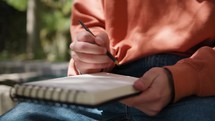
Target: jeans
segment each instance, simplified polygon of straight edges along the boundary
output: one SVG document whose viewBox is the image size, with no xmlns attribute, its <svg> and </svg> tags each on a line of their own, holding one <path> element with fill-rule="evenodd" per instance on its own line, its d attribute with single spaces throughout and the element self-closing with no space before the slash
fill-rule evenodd
<svg viewBox="0 0 215 121">
<path fill-rule="evenodd" d="M 27 102 L 21 102 L 14 108 L 0 117 L 0 121 L 215 121 L 215 97 L 201 97 L 191 96 L 184 99 L 174 104 L 170 104 L 163 109 L 158 115 L 151 117 L 136 109 L 127 106 L 118 102 L 110 103 L 99 107 L 94 109 L 92 108 L 88 108 L 72 106 L 55 106 L 51 105 L 39 104 Z M 161 67 L 167 65 L 173 65 L 179 60 L 184 58 L 176 55 L 166 54 L 159 54 L 156 55 L 145 57 L 136 61 L 114 68 L 111 72 L 115 73 L 139 77 L 143 75 L 143 73 L 153 67 Z"/>
</svg>

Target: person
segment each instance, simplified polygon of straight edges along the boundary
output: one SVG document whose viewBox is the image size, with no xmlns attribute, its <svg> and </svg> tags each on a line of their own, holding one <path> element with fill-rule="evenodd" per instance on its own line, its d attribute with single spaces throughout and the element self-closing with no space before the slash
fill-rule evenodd
<svg viewBox="0 0 215 121">
<path fill-rule="evenodd" d="M 71 33 L 73 42 L 70 44 L 72 58 L 71 58 L 68 70 L 68 75 L 73 75 L 99 72 L 104 71 L 138 77 L 140 78 L 134 84 L 134 88 L 141 91 L 141 94 L 116 102 L 101 106 L 95 109 L 87 108 L 66 108 L 47 105 L 33 104 L 27 102 L 23 102 L 19 104 L 12 110 L 7 113 L 0 118 L 1 121 L 11 121 L 15 120 L 30 121 L 36 120 L 69 121 L 101 120 L 110 121 L 213 121 L 215 118 L 215 67 L 215 22 L 215 2 L 212 0 L 164 0 L 166 1 L 150 0 L 74 0 L 71 20 Z M 112 61 L 105 53 L 109 50 L 119 62 L 119 66 L 115 65 Z M 83 21 L 95 35 L 95 37 L 88 32 L 84 30 L 78 22 L 79 20 Z"/>
</svg>

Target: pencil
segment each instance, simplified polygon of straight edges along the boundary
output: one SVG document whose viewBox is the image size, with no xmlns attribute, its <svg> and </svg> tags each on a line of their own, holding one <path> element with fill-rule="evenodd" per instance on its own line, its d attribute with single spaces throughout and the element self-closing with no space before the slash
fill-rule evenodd
<svg viewBox="0 0 215 121">
<path fill-rule="evenodd" d="M 119 64 L 116 58 L 108 51 L 107 51 L 106 55 L 117 65 L 119 65 Z M 95 37 L 95 36 L 85 24 L 80 20 L 79 21 L 79 22 L 84 29 L 88 32 Z"/>
</svg>

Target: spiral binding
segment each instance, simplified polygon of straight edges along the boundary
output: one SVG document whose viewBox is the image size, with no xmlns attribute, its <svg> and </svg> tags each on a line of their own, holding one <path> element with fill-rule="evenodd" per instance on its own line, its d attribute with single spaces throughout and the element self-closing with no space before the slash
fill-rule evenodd
<svg viewBox="0 0 215 121">
<path fill-rule="evenodd" d="M 48 87 L 35 85 L 22 85 L 18 84 L 11 88 L 10 94 L 11 98 L 12 99 L 16 102 L 27 102 L 43 104 L 48 105 L 52 105 L 64 107 L 69 107 L 74 106 L 76 107 L 80 105 L 82 106 L 84 105 L 78 104 L 78 105 L 76 104 L 79 93 L 84 92 L 86 91 L 81 90 L 65 90 L 61 88 L 52 87 Z M 42 91 L 42 95 L 40 95 L 41 92 L 39 91 Z M 34 92 L 35 94 L 35 95 L 33 94 Z M 61 96 L 64 95 L 64 97 Z M 21 95 L 20 93 L 21 91 Z M 72 93 L 72 97 L 71 96 Z M 72 100 L 70 99 L 72 98 Z M 58 99 L 55 99 L 56 98 Z"/>
</svg>

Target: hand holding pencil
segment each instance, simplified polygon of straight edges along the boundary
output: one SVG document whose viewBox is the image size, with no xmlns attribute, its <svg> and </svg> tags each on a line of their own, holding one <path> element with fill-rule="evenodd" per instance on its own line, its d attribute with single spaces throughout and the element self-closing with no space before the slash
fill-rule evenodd
<svg viewBox="0 0 215 121">
<path fill-rule="evenodd" d="M 107 50 L 106 54 L 116 65 L 120 65 L 119 64 L 116 58 L 108 51 Z M 85 30 L 95 37 L 95 36 L 84 23 L 80 20 L 79 21 L 79 22 Z"/>
<path fill-rule="evenodd" d="M 83 73 L 92 73 L 99 72 L 103 69 L 111 68 L 114 67 L 115 64 L 118 64 L 118 62 L 107 49 L 109 46 L 109 41 L 108 36 L 105 32 L 101 32 L 96 35 L 96 36 L 80 21 L 79 21 L 82 26 L 85 30 L 85 31 L 78 32 L 76 37 L 71 44 L 70 47 L 72 50 L 72 57 L 74 61 L 76 69 L 80 72 Z"/>
</svg>

